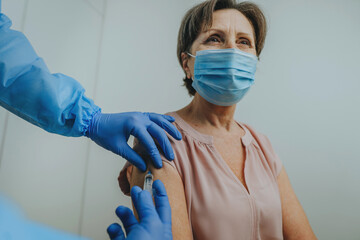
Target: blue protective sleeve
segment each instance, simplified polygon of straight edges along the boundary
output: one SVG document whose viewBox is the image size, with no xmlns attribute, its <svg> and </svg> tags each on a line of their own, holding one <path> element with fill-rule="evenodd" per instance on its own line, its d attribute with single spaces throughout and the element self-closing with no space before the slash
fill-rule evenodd
<svg viewBox="0 0 360 240">
<path fill-rule="evenodd" d="M 51 74 L 43 60 L 39 58 L 26 37 L 20 32 L 10 29 L 12 23 L 8 17 L 0 13 L 0 105 L 11 112 L 33 124 L 38 126 L 49 132 L 67 136 L 84 136 L 94 114 L 100 111 L 99 107 L 95 105 L 93 101 L 84 95 L 85 90 L 77 81 L 70 77 L 59 73 L 55 74 Z"/>
<path fill-rule="evenodd" d="M 86 239 L 79 236 L 72 235 L 58 230 L 53 229 L 42 224 L 32 222 L 26 219 L 23 215 L 21 211 L 6 198 L 0 194 L 0 240 L 16 239 L 37 240 L 84 240 Z"/>
</svg>

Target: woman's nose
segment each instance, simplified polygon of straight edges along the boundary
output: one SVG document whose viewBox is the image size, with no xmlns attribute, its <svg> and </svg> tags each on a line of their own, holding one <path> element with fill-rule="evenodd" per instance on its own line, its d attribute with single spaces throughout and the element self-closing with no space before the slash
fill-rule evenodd
<svg viewBox="0 0 360 240">
<path fill-rule="evenodd" d="M 225 45 L 225 48 L 237 48 L 237 46 L 235 42 L 233 41 L 227 41 Z"/>
</svg>

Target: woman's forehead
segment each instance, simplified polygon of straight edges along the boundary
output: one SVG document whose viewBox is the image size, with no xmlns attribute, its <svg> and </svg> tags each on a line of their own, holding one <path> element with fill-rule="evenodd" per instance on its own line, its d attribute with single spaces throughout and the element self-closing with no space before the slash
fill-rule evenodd
<svg viewBox="0 0 360 240">
<path fill-rule="evenodd" d="M 238 32 L 245 33 L 251 35 L 253 35 L 253 28 L 249 20 L 239 11 L 235 9 L 220 9 L 222 10 L 217 10 L 213 12 L 212 23 L 213 24 L 206 29 L 204 29 L 204 33 L 212 30 L 217 30 L 226 31 L 230 30 Z"/>
</svg>

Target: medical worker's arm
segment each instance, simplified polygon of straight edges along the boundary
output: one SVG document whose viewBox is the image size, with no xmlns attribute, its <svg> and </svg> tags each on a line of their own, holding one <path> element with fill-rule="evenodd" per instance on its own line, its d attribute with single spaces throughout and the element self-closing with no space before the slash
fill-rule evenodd
<svg viewBox="0 0 360 240">
<path fill-rule="evenodd" d="M 111 240 L 121 240 L 125 239 L 132 240 L 172 240 L 171 223 L 171 211 L 166 191 L 164 186 L 160 180 L 158 180 L 153 182 L 153 191 L 155 207 L 149 192 L 141 190 L 140 188 L 136 186 L 131 189 L 131 197 L 139 216 L 139 222 L 135 217 L 132 211 L 128 208 L 121 206 L 116 209 L 116 213 L 122 222 L 126 232 L 127 237 L 125 238 L 124 232 L 119 224 L 115 223 L 109 226 L 107 230 Z"/>
<path fill-rule="evenodd" d="M 22 33 L 10 29 L 12 23 L 8 17 L 0 13 L 0 105 L 11 112 L 49 132 L 55 133 L 67 136 L 83 136 L 87 130 L 93 116 L 101 109 L 94 104 L 92 100 L 85 97 L 83 88 L 76 80 L 62 74 L 51 74 L 43 60 L 38 56 L 27 39 Z"/>
<path fill-rule="evenodd" d="M 39 223 L 32 222 L 25 218 L 20 210 L 15 206 L 7 199 L 0 195 L 0 239 L 3 240 L 7 239 L 20 240 L 45 240 L 43 239 L 52 240 L 86 240 L 84 238 L 56 230 Z"/>
<path fill-rule="evenodd" d="M 173 159 L 173 151 L 164 130 L 177 139 L 181 139 L 181 135 L 170 122 L 174 121 L 173 117 L 156 114 L 135 112 L 116 114 L 102 114 L 100 108 L 90 99 L 84 95 L 85 90 L 75 79 L 59 73 L 55 74 L 50 73 L 45 63 L 36 53 L 27 39 L 22 33 L 10 29 L 12 23 L 8 17 L 0 13 L 0 105 L 27 121 L 40 127 L 49 132 L 74 137 L 86 135 L 101 146 L 125 158 L 144 171 L 146 167 L 143 160 L 126 144 L 130 135 L 137 137 L 147 148 L 156 167 L 162 167 L 161 159 L 152 137 L 156 139 L 163 148 L 165 155 L 168 159 Z"/>
</svg>

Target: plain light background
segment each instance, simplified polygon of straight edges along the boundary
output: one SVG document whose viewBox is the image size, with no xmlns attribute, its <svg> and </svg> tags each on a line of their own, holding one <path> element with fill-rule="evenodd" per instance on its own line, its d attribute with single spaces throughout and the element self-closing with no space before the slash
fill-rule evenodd
<svg viewBox="0 0 360 240">
<path fill-rule="evenodd" d="M 275 0 L 255 0 L 264 11 L 268 19 L 269 30 L 253 88 L 238 105 L 235 119 L 250 124 L 270 138 L 287 171 L 293 186 L 316 234 L 319 239 L 360 239 L 360 149 L 359 145 L 360 63 L 360 0 L 311 0 L 297 1 Z M 86 88 L 86 92 L 105 112 L 148 111 L 163 113 L 179 109 L 191 101 L 182 83 L 183 74 L 176 57 L 176 38 L 181 19 L 188 8 L 201 1 L 187 0 L 147 0 L 133 1 L 111 0 L 3 0 L 3 12 L 13 20 L 13 28 L 24 32 L 40 56 L 44 58 L 52 72 L 61 72 L 75 78 Z M 106 226 L 117 220 L 114 213 L 115 207 L 121 204 L 129 206 L 131 201 L 120 192 L 117 182 L 117 176 L 125 161 L 84 138 L 73 139 L 49 134 L 0 108 L 0 190 L 21 206 L 29 218 L 66 231 L 96 239 L 106 239 Z"/>
</svg>

